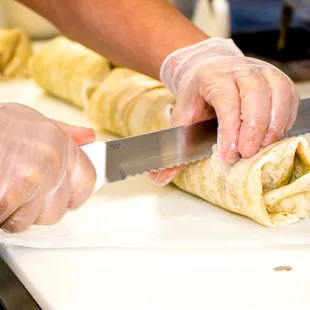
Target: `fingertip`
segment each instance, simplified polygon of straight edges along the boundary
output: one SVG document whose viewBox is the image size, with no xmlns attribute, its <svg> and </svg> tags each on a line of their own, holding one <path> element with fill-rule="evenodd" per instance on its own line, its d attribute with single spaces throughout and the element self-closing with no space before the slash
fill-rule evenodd
<svg viewBox="0 0 310 310">
<path fill-rule="evenodd" d="M 80 207 L 86 202 L 93 192 L 94 186 L 93 187 L 83 188 L 76 189 L 74 193 L 72 193 L 68 206 L 68 210 L 76 210 Z"/>
<path fill-rule="evenodd" d="M 45 195 L 44 200 L 41 204 L 41 208 L 40 213 L 34 222 L 34 224 L 39 225 L 53 225 L 60 221 L 65 215 L 67 210 L 67 206 L 70 200 L 70 193 L 69 178 L 65 177 L 62 182 L 62 183 L 57 185 L 56 188 L 50 189 L 50 191 Z"/>
<path fill-rule="evenodd" d="M 262 147 L 266 147 L 281 140 L 284 136 L 285 132 L 284 130 L 280 130 L 278 131 L 274 128 L 270 128 L 267 133 L 262 143 Z"/>
<path fill-rule="evenodd" d="M 239 148 L 239 152 L 241 157 L 245 159 L 251 158 L 253 156 L 258 152 L 259 148 L 260 147 L 255 146 L 253 142 L 251 141 L 249 142 L 243 146 Z"/>
<path fill-rule="evenodd" d="M 148 179 L 155 185 L 159 187 L 163 187 L 165 186 L 173 180 L 181 171 L 183 169 L 184 165 L 182 166 L 174 167 L 159 171 L 156 171 L 147 173 Z"/>
<path fill-rule="evenodd" d="M 95 132 L 93 129 L 89 128 L 77 128 L 79 129 L 74 129 L 68 132 L 68 133 L 73 140 L 80 146 L 91 143 L 95 141 Z"/>
<path fill-rule="evenodd" d="M 161 173 L 159 172 L 152 172 L 147 174 L 149 181 L 154 185 L 158 187 L 163 187 L 167 185 L 172 179 L 166 179 L 161 177 Z"/>
<path fill-rule="evenodd" d="M 91 128 L 81 127 L 71 125 L 58 121 L 53 120 L 54 124 L 55 123 L 65 132 L 79 145 L 84 145 L 95 141 L 95 137 L 96 135 L 95 130 Z"/>
<path fill-rule="evenodd" d="M 1 229 L 7 233 L 19 233 L 25 231 L 30 225 L 30 223 L 22 224 L 11 219 L 7 219 L 1 226 Z"/>
<path fill-rule="evenodd" d="M 239 159 L 240 157 L 237 146 L 236 142 L 227 143 L 226 141 L 221 138 L 220 138 L 218 143 L 219 147 L 219 150 L 220 158 L 225 164 L 232 165 L 236 163 Z"/>
<path fill-rule="evenodd" d="M 12 233 L 19 233 L 24 231 L 28 229 L 35 221 L 37 219 L 44 204 L 44 199 L 43 195 L 39 195 L 34 197 L 31 201 L 21 206 L 2 223 L 1 227 L 4 231 Z"/>
<path fill-rule="evenodd" d="M 253 156 L 259 151 L 262 146 L 263 141 L 266 135 L 268 127 L 268 124 L 262 123 L 255 121 L 251 122 L 243 122 L 242 129 L 241 127 L 238 143 L 238 150 L 242 158 L 249 158 Z"/>
<path fill-rule="evenodd" d="M 231 165 L 235 164 L 240 158 L 238 151 L 236 149 L 232 149 L 227 152 L 221 152 L 220 155 L 220 159 L 225 163 L 223 164 Z"/>
<path fill-rule="evenodd" d="M 39 216 L 37 220 L 34 223 L 35 225 L 50 226 L 57 224 L 65 215 L 67 212 L 67 211 L 64 207 L 62 210 L 58 210 L 61 212 L 58 212 L 52 216 L 48 215 L 50 214 L 45 214 L 45 213 Z"/>
<path fill-rule="evenodd" d="M 69 165 L 68 169 L 70 176 L 70 182 L 71 196 L 67 209 L 76 209 L 83 205 L 86 201 L 92 194 L 95 187 L 97 177 L 95 169 L 93 165 L 87 155 L 78 147 L 77 153 L 78 152 L 77 158 L 78 158 L 74 165 Z"/>
</svg>

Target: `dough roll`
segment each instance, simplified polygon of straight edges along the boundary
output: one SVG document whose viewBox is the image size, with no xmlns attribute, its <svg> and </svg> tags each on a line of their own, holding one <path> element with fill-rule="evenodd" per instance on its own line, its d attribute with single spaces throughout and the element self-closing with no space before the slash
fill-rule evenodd
<svg viewBox="0 0 310 310">
<path fill-rule="evenodd" d="M 112 71 L 96 90 L 92 96 L 88 107 L 85 112 L 99 128 L 121 136 L 129 136 L 159 130 L 168 127 L 170 116 L 175 99 L 171 92 L 159 82 L 146 76 L 124 68 L 117 68 Z"/>
<path fill-rule="evenodd" d="M 252 158 L 241 160 L 232 167 L 226 167 L 219 159 L 217 148 L 215 144 L 212 157 L 188 165 L 179 176 L 174 179 L 173 183 L 181 189 L 225 209 L 248 217 L 267 227 L 274 227 L 298 222 L 301 219 L 310 217 L 310 149 L 307 135 L 282 140 L 262 150 Z M 136 135 L 161 129 L 167 128 L 175 100 L 174 96 L 162 84 L 145 76 L 126 69 L 119 68 L 112 71 L 96 90 L 91 98 L 87 113 L 100 128 L 114 133 L 120 136 Z"/>
<path fill-rule="evenodd" d="M 32 46 L 30 41 L 28 37 L 25 32 L 21 29 L 15 28 L 17 29 L 0 29 L 0 80 L 6 80 L 11 79 L 24 78 L 29 76 L 27 67 L 28 61 L 31 56 L 33 52 Z"/>
<path fill-rule="evenodd" d="M 50 94 L 67 101 L 80 108 L 85 108 L 91 95 L 96 88 L 104 79 L 110 71 L 110 65 L 108 60 L 103 57 L 79 44 L 61 36 L 48 42 L 30 59 L 29 64 L 30 73 L 38 85 L 45 91 Z"/>
</svg>

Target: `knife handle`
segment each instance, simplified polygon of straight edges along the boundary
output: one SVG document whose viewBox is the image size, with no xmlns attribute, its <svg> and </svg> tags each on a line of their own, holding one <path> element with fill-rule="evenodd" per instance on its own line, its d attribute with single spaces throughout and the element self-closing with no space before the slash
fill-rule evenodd
<svg viewBox="0 0 310 310">
<path fill-rule="evenodd" d="M 81 146 L 81 148 L 84 152 L 89 158 L 95 169 L 97 177 L 95 187 L 93 193 L 99 190 L 106 182 L 105 172 L 106 168 L 106 145 L 104 142 L 100 141 L 95 141 L 95 142 Z"/>
</svg>

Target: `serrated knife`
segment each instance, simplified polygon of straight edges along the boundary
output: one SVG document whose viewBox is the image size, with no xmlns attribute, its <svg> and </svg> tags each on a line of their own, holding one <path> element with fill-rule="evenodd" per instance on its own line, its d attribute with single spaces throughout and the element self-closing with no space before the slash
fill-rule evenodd
<svg viewBox="0 0 310 310">
<path fill-rule="evenodd" d="M 210 156 L 212 152 L 212 147 L 217 141 L 217 127 L 218 125 L 216 120 L 209 120 L 190 125 L 177 127 L 136 136 L 105 142 L 99 141 L 86 145 L 82 146 L 83 151 L 87 154 L 96 169 L 97 177 L 96 190 L 106 183 L 118 182 L 132 176 L 146 172 L 168 168 L 197 161 Z M 288 137 L 308 132 L 310 132 L 310 98 L 301 100 L 296 121 L 292 129 L 284 137 Z"/>
</svg>

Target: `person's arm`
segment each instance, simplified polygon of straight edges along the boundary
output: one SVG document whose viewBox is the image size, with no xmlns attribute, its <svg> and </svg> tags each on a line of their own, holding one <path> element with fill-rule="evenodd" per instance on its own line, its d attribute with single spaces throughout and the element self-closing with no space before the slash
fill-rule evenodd
<svg viewBox="0 0 310 310">
<path fill-rule="evenodd" d="M 161 65 L 166 56 L 175 50 L 204 40 L 209 37 L 186 18 L 171 4 L 166 0 L 72 0 L 52 0 L 48 1 L 36 0 L 18 0 L 23 4 L 34 10 L 55 24 L 64 34 L 103 55 L 114 62 L 158 79 Z"/>
</svg>

